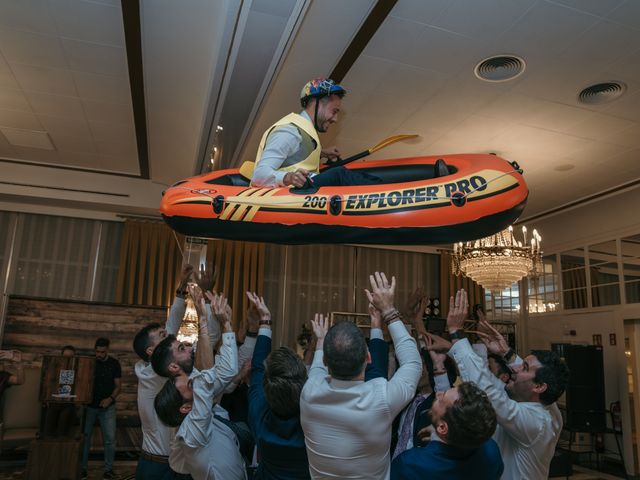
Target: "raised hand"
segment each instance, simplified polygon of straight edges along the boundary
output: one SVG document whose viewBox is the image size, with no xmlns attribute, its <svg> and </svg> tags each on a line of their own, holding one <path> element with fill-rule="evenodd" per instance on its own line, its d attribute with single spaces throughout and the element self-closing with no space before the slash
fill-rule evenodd
<svg viewBox="0 0 640 480">
<path fill-rule="evenodd" d="M 271 319 L 271 315 L 269 310 L 264 301 L 264 298 L 259 296 L 253 292 L 245 292 L 249 300 L 249 308 L 247 312 L 248 326 L 248 330 L 252 332 L 257 332 L 260 327 L 260 322 L 265 322 L 262 324 L 268 326 Z"/>
<path fill-rule="evenodd" d="M 329 326 L 329 316 L 325 316 L 321 314 L 316 313 L 314 317 L 311 321 L 312 330 L 317 340 L 316 350 L 318 350 L 322 348 L 324 338 L 328 332 Z"/>
<path fill-rule="evenodd" d="M 446 354 L 452 346 L 451 342 L 437 335 L 428 332 L 422 335 L 423 340 L 427 346 L 427 349 L 434 352 Z"/>
<path fill-rule="evenodd" d="M 199 272 L 195 273 L 195 278 L 196 282 L 202 291 L 211 291 L 213 288 L 216 280 L 217 274 L 216 269 L 210 265 L 207 269 L 204 264 L 201 264 Z"/>
<path fill-rule="evenodd" d="M 483 319 L 478 324 L 478 331 L 474 332 L 486 346 L 488 351 L 498 355 L 503 356 L 508 352 L 510 348 L 506 340 L 500 332 L 490 325 L 487 321 Z"/>
<path fill-rule="evenodd" d="M 463 328 L 464 322 L 468 314 L 468 298 L 465 289 L 461 289 L 456 292 L 455 298 L 451 295 L 450 300 L 449 310 L 447 318 L 447 326 L 450 333 L 452 333 Z"/>
<path fill-rule="evenodd" d="M 199 318 L 206 317 L 205 303 L 203 293 L 201 289 L 197 285 L 193 284 L 188 284 L 188 291 L 190 295 L 193 300 L 195 308 Z"/>
<path fill-rule="evenodd" d="M 232 331 L 231 325 L 232 311 L 224 294 L 218 294 L 208 291 L 204 293 L 210 301 L 212 312 L 225 331 Z"/>
<path fill-rule="evenodd" d="M 375 272 L 374 275 L 370 275 L 371 291 L 365 289 L 365 292 L 370 303 L 374 305 L 381 312 L 383 317 L 385 314 L 394 309 L 394 301 L 396 282 L 395 277 L 392 277 L 390 284 L 386 276 L 383 272 Z"/>
<path fill-rule="evenodd" d="M 189 281 L 192 275 L 194 270 L 193 266 L 189 264 L 185 264 L 181 271 L 180 278 L 180 282 L 178 288 L 178 290 L 182 291 L 186 290 Z"/>
<path fill-rule="evenodd" d="M 427 333 L 421 336 L 426 345 L 433 364 L 434 373 L 446 371 L 445 363 L 448 351 L 451 347 L 451 343 L 436 335 L 427 332 Z"/>
</svg>

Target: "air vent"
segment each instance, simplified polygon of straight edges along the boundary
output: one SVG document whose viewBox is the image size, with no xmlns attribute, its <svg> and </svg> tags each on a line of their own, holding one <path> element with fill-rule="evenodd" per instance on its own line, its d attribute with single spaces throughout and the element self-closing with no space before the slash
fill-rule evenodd
<svg viewBox="0 0 640 480">
<path fill-rule="evenodd" d="M 514 79 L 523 73 L 526 65 L 523 59 L 519 57 L 510 55 L 500 55 L 487 58 L 479 63 L 474 70 L 476 77 L 482 80 L 490 82 L 502 82 Z"/>
<path fill-rule="evenodd" d="M 581 91 L 578 96 L 578 102 L 585 104 L 594 105 L 607 103 L 616 100 L 624 94 L 626 90 L 626 84 L 620 82 L 614 81 L 612 82 L 605 82 L 593 85 L 586 88 Z"/>
</svg>

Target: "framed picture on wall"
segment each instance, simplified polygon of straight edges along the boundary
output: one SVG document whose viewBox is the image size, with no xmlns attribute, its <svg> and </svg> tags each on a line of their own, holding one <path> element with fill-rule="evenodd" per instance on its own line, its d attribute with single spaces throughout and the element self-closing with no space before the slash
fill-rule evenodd
<svg viewBox="0 0 640 480">
<path fill-rule="evenodd" d="M 593 334 L 592 337 L 592 344 L 598 346 L 602 346 L 602 335 L 600 334 Z"/>
</svg>

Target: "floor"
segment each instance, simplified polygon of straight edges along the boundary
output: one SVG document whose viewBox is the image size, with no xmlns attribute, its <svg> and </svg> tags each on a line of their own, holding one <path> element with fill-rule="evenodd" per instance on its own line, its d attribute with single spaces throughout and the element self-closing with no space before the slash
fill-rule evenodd
<svg viewBox="0 0 640 480">
<path fill-rule="evenodd" d="M 128 460 L 126 461 L 116 461 L 114 467 L 114 471 L 117 475 L 118 480 L 133 480 L 137 463 L 137 460 Z M 24 480 L 25 465 L 12 467 L 8 465 L 0 468 L 0 480 Z M 103 463 L 100 461 L 89 461 L 88 480 L 102 480 L 103 476 Z"/>
</svg>

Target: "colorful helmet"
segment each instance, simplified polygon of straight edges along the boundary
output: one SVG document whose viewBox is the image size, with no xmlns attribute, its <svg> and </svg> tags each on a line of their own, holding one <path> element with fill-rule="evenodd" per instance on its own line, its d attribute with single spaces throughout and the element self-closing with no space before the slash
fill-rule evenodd
<svg viewBox="0 0 640 480">
<path fill-rule="evenodd" d="M 302 107 L 305 108 L 311 98 L 319 98 L 333 94 L 335 94 L 341 97 L 345 95 L 346 91 L 342 86 L 327 78 L 320 77 L 309 81 L 303 88 L 301 92 L 300 99 Z"/>
</svg>

